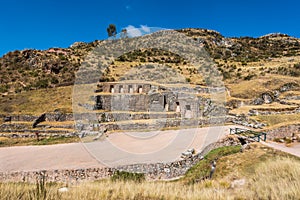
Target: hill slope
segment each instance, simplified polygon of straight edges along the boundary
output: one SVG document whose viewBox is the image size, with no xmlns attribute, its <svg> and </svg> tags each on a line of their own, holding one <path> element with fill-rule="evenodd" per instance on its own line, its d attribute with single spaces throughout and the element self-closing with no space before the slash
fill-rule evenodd
<svg viewBox="0 0 300 200">
<path fill-rule="evenodd" d="M 229 38 L 223 37 L 219 32 L 203 29 L 183 29 L 178 31 L 201 42 L 205 48 L 218 65 L 218 69 L 223 73 L 225 79 L 251 79 L 252 77 L 260 74 L 273 73 L 292 76 L 299 76 L 300 58 L 300 40 L 284 34 L 271 34 L 257 38 L 246 37 L 236 38 Z M 74 83 L 75 76 L 74 74 L 79 68 L 88 52 L 98 45 L 102 41 L 95 41 L 90 43 L 76 43 L 68 48 L 53 48 L 44 51 L 38 50 L 28 50 L 9 52 L 0 59 L 0 93 L 11 92 L 17 92 L 34 89 L 71 85 Z M 128 65 L 128 61 L 132 65 L 142 63 L 166 63 L 180 65 L 186 78 L 192 77 L 192 83 L 196 78 L 193 79 L 193 69 L 187 69 L 185 61 L 180 57 L 169 52 L 164 52 L 160 50 L 150 49 L 146 50 L 138 50 L 122 56 L 115 60 L 119 61 L 119 65 Z M 288 57 L 288 65 L 280 65 L 268 68 L 267 64 L 274 59 L 284 58 Z M 116 80 L 115 74 L 108 74 L 108 80 Z M 246 65 L 255 64 L 255 71 L 250 67 Z M 259 74 L 254 72 L 259 70 Z"/>
</svg>

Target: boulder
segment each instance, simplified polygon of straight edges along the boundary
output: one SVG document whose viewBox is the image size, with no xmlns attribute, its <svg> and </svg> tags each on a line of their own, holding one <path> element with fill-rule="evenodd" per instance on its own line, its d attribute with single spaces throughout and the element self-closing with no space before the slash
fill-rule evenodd
<svg viewBox="0 0 300 200">
<path fill-rule="evenodd" d="M 234 180 L 231 184 L 231 188 L 241 187 L 241 186 L 245 185 L 246 181 L 245 179 L 237 179 L 239 180 Z"/>
<path fill-rule="evenodd" d="M 5 117 L 4 118 L 4 122 L 11 122 L 12 121 L 12 117 L 11 116 L 7 116 Z"/>
<path fill-rule="evenodd" d="M 36 128 L 37 125 L 42 122 L 46 120 L 46 113 L 45 113 L 41 115 L 33 122 L 33 123 L 32 127 L 35 128 Z"/>
<path fill-rule="evenodd" d="M 262 96 L 262 100 L 263 98 L 264 103 L 269 104 L 273 102 L 274 101 L 273 96 L 267 93 L 263 93 Z"/>
<path fill-rule="evenodd" d="M 265 102 L 264 101 L 261 97 L 258 98 L 253 101 L 254 106 L 255 105 L 261 105 Z"/>
</svg>

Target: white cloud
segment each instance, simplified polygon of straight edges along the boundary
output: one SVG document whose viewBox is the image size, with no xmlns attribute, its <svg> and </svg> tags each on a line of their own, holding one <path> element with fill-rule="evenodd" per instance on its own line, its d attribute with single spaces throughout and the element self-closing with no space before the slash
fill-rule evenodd
<svg viewBox="0 0 300 200">
<path fill-rule="evenodd" d="M 150 27 L 149 27 L 146 25 L 140 25 L 140 28 L 138 28 L 132 25 L 128 25 L 128 26 L 124 28 L 128 31 L 127 32 L 128 37 L 138 37 L 151 32 Z"/>
<path fill-rule="evenodd" d="M 144 31 L 146 33 L 150 33 L 150 27 L 149 27 L 146 25 L 140 25 L 140 26 L 143 32 Z"/>
<path fill-rule="evenodd" d="M 127 33 L 127 35 L 130 37 L 135 37 L 142 36 L 142 33 L 140 29 L 135 27 L 131 25 L 129 25 L 126 27 Z"/>
</svg>

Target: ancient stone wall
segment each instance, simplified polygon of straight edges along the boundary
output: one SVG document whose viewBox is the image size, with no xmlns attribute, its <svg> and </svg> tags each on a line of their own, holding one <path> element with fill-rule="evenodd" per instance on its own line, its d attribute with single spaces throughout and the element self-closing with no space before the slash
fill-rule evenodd
<svg viewBox="0 0 300 200">
<path fill-rule="evenodd" d="M 101 92 L 108 93 L 146 93 L 150 91 L 151 89 L 151 84 L 145 83 L 135 83 L 117 82 L 110 82 L 108 83 L 102 83 L 98 85 L 98 87 Z"/>
<path fill-rule="evenodd" d="M 272 130 L 268 131 L 267 134 L 267 139 L 272 140 L 275 138 L 277 138 L 292 137 L 294 133 L 295 135 L 300 134 L 300 124 L 297 124 L 293 125 L 285 126 Z"/>
<path fill-rule="evenodd" d="M 46 113 L 46 117 L 47 121 L 70 121 L 74 120 L 73 115 L 74 114 L 68 114 L 57 112 L 53 112 L 55 113 Z M 28 115 L 9 115 L 11 117 L 11 121 L 21 121 L 32 122 L 38 118 L 40 116 Z M 4 118 L 8 116 L 8 115 L 0 115 L 0 118 Z"/>
</svg>

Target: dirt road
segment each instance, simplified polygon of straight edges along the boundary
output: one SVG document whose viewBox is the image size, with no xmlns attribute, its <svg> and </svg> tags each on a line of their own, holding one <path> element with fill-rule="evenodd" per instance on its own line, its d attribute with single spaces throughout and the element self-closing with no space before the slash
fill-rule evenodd
<svg viewBox="0 0 300 200">
<path fill-rule="evenodd" d="M 267 141 L 269 142 L 261 142 L 265 145 L 281 151 L 283 151 L 290 154 L 294 155 L 298 157 L 300 157 L 300 144 L 295 144 L 290 147 L 285 146 L 285 144 L 281 144 L 273 142 Z"/>
<path fill-rule="evenodd" d="M 218 140 L 226 134 L 228 134 L 230 126 L 221 126 L 217 127 L 199 128 L 178 130 L 139 132 L 131 132 L 110 134 L 105 140 L 86 143 L 79 143 L 37 146 L 31 146 L 9 147 L 0 148 L 0 171 L 24 171 L 56 169 L 72 169 L 96 167 L 113 166 L 137 163 L 147 163 L 168 162 L 180 159 L 181 153 L 193 147 L 198 152 L 209 144 Z"/>
</svg>

